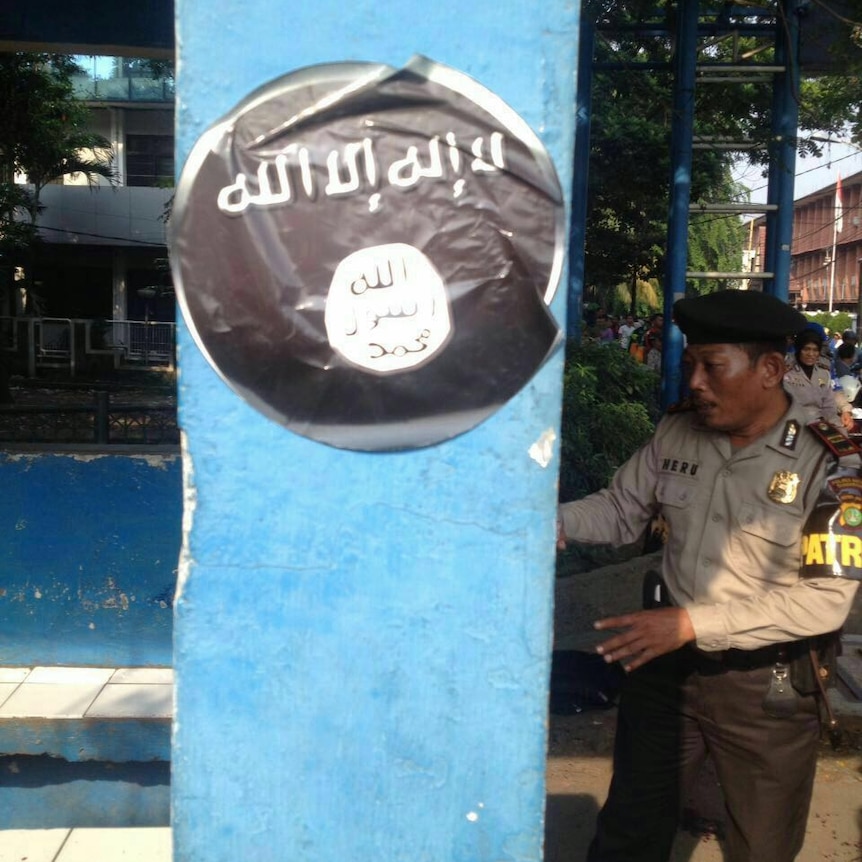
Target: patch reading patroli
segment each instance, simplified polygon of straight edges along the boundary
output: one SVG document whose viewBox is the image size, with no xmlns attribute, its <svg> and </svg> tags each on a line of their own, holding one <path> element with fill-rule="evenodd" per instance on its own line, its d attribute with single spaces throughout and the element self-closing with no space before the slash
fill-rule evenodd
<svg viewBox="0 0 862 862">
<path fill-rule="evenodd" d="M 862 478 L 857 470 L 841 470 L 827 478 L 815 508 L 805 527 L 802 540 L 802 577 L 841 577 L 862 581 Z"/>
</svg>

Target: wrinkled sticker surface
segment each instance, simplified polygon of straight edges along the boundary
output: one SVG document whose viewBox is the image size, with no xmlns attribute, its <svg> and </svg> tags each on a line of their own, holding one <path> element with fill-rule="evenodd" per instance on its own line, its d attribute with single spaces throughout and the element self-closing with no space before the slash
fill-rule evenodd
<svg viewBox="0 0 862 862">
<path fill-rule="evenodd" d="M 200 137 L 182 170 L 169 227 L 169 245 L 177 296 L 194 339 L 222 378 L 259 411 L 297 433 L 340 448 L 363 450 L 405 450 L 439 443 L 477 426 L 523 387 L 561 341 L 560 331 L 548 308 L 561 274 L 565 233 L 563 198 L 553 164 L 537 137 L 515 112 L 473 79 L 421 57 L 399 70 L 377 64 L 347 63 L 309 67 L 262 86 Z"/>
</svg>

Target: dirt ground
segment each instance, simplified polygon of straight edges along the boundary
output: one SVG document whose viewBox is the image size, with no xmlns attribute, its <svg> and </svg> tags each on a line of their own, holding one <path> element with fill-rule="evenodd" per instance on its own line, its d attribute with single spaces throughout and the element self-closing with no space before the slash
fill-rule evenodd
<svg viewBox="0 0 862 862">
<path fill-rule="evenodd" d="M 611 751 L 616 719 L 616 708 L 550 716 L 548 766 L 545 862 L 583 862 L 593 830 L 595 817 L 605 797 L 611 774 Z M 796 862 L 862 862 L 862 704 L 849 701 L 838 717 L 843 734 L 839 749 L 834 751 L 827 740 L 822 742 L 805 845 Z M 555 649 L 589 650 L 601 639 L 590 627 L 594 620 L 640 607 L 642 573 L 658 564 L 657 554 L 558 579 L 555 616 Z M 722 791 L 708 764 L 685 806 L 689 817 L 677 837 L 671 862 L 720 862 L 724 859 L 720 837 L 723 826 Z M 847 634 L 862 635 L 862 596 L 857 601 L 845 627 Z"/>
</svg>

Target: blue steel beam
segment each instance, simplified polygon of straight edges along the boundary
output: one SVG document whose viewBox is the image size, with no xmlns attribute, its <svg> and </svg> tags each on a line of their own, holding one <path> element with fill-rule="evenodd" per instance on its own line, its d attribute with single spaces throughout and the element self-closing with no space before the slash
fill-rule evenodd
<svg viewBox="0 0 862 862">
<path fill-rule="evenodd" d="M 569 287 L 566 335 L 570 338 L 579 338 L 581 330 L 585 261 L 585 231 L 588 195 L 590 132 L 592 109 L 592 79 L 595 27 L 588 15 L 582 14 L 580 24 L 580 37 L 578 59 L 577 92 L 575 107 L 575 141 L 573 165 L 573 182 L 570 224 L 569 265 Z"/>
<path fill-rule="evenodd" d="M 776 28 L 775 55 L 776 62 L 787 70 L 776 77 L 773 93 L 772 112 L 772 137 L 768 178 L 767 202 L 778 207 L 766 214 L 765 270 L 775 274 L 764 285 L 764 292 L 772 294 L 786 302 L 789 298 L 789 286 L 793 223 L 793 205 L 796 165 L 796 150 L 798 133 L 799 65 L 799 18 L 801 7 L 809 5 L 798 0 L 784 0 L 782 20 Z"/>
<path fill-rule="evenodd" d="M 666 279 L 664 293 L 664 333 L 662 357 L 662 381 L 661 402 L 663 408 L 678 400 L 681 386 L 681 360 L 683 345 L 682 334 L 672 321 L 672 307 L 675 300 L 685 296 L 688 246 L 689 205 L 690 201 L 697 45 L 698 1 L 680 3 L 675 57 L 674 104 L 671 151 L 671 186 L 668 228 Z"/>
</svg>

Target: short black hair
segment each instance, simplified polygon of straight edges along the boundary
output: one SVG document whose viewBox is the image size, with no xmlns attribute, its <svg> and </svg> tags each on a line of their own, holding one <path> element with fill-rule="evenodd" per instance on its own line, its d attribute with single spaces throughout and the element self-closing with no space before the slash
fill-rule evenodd
<svg viewBox="0 0 862 862">
<path fill-rule="evenodd" d="M 839 358 L 844 359 L 848 359 L 854 357 L 856 352 L 855 345 L 851 342 L 844 341 L 841 345 L 839 345 L 836 352 Z"/>
<path fill-rule="evenodd" d="M 756 364 L 760 357 L 772 353 L 779 353 L 784 355 L 786 351 L 786 342 L 783 340 L 772 340 L 748 342 L 739 343 L 737 346 L 741 348 L 748 356 L 752 367 Z"/>
</svg>

